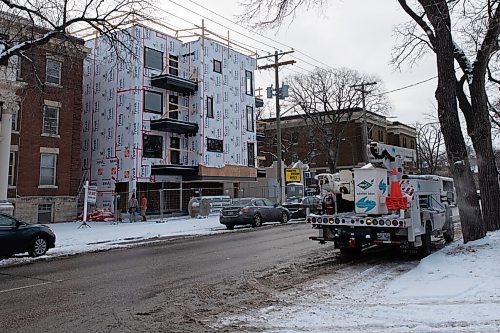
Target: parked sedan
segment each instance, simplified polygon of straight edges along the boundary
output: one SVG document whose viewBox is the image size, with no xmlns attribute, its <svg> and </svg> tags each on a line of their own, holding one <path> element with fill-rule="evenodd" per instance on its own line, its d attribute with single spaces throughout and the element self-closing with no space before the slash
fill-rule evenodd
<svg viewBox="0 0 500 333">
<path fill-rule="evenodd" d="M 234 199 L 231 204 L 232 205 L 223 208 L 220 213 L 220 223 L 225 225 L 231 231 L 235 225 L 246 225 L 250 224 L 254 227 L 259 227 L 265 222 L 276 222 L 287 223 L 290 218 L 290 214 L 286 208 L 274 203 L 268 199 L 262 198 L 245 198 L 241 199 Z"/>
<path fill-rule="evenodd" d="M 28 252 L 30 256 L 35 257 L 43 255 L 47 252 L 48 249 L 55 247 L 55 235 L 49 227 L 44 225 L 33 225 L 22 222 L 11 216 L 0 212 L 0 259 L 9 257 L 14 254 Z"/>
<path fill-rule="evenodd" d="M 283 205 L 284 207 L 288 209 L 291 215 L 291 218 L 306 218 L 306 209 L 309 208 L 311 213 L 320 214 L 322 210 L 322 203 L 321 199 L 317 197 L 310 196 L 308 197 L 293 197 L 288 199 Z"/>
</svg>

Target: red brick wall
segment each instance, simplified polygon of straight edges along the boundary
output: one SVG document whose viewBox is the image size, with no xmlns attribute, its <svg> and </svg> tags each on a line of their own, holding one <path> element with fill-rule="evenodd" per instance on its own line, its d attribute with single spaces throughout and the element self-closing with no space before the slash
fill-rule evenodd
<svg viewBox="0 0 500 333">
<path fill-rule="evenodd" d="M 9 190 L 9 196 L 75 196 L 78 191 L 80 167 L 80 127 L 82 104 L 82 90 L 83 58 L 63 56 L 61 79 L 61 87 L 45 85 L 46 57 L 47 51 L 39 48 L 31 51 L 29 55 L 33 63 L 23 60 L 22 67 L 22 80 L 28 84 L 19 94 L 22 100 L 19 115 L 19 126 L 20 134 L 12 134 L 12 145 L 18 145 L 18 155 L 17 168 L 18 176 L 15 190 Z M 40 147 L 59 148 L 56 172 L 56 189 L 48 189 L 38 188 L 40 175 Z M 47 137 L 42 137 L 42 112 L 44 104 L 44 100 L 48 100 L 62 103 L 59 112 L 59 138 Z"/>
</svg>

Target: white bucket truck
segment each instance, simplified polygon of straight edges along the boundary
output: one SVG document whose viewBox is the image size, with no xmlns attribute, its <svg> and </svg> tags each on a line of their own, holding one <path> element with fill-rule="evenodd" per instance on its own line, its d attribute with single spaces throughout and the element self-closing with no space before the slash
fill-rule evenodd
<svg viewBox="0 0 500 333">
<path fill-rule="evenodd" d="M 430 175 L 403 175 L 403 163 L 415 161 L 415 150 L 397 147 L 373 142 L 370 146 L 371 155 L 369 164 L 363 167 L 354 169 L 353 183 L 354 193 L 343 191 L 338 191 L 343 200 L 354 200 L 354 211 L 344 212 L 337 210 L 335 214 L 308 215 L 306 219 L 320 233 L 310 238 L 323 244 L 332 241 L 341 252 L 359 252 L 365 246 L 376 244 L 394 246 L 404 251 L 413 252 L 417 251 L 422 255 L 428 255 L 431 251 L 431 235 L 443 236 L 446 242 L 451 242 L 454 237 L 451 209 L 449 205 L 449 197 L 443 196 L 443 185 L 441 177 Z M 349 182 L 344 179 L 344 184 Z"/>
</svg>

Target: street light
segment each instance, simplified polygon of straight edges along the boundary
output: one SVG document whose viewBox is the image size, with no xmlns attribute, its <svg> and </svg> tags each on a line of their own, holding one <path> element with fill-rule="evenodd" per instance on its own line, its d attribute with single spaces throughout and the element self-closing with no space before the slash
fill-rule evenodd
<svg viewBox="0 0 500 333">
<path fill-rule="evenodd" d="M 346 138 L 342 138 L 341 141 L 349 143 L 350 147 L 351 145 L 351 151 L 352 163 L 353 169 L 355 165 L 354 156 L 354 150 L 352 142 L 347 140 Z"/>
</svg>

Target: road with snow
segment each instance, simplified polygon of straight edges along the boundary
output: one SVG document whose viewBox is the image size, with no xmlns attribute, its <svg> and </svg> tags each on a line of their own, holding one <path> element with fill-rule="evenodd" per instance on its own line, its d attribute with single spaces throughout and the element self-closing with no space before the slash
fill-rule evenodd
<svg viewBox="0 0 500 333">
<path fill-rule="evenodd" d="M 2 332 L 14 331 L 19 332 L 142 332 L 206 332 L 210 328 L 204 324 L 212 316 L 226 311 L 231 314 L 235 309 L 262 302 L 258 277 L 270 282 L 275 277 L 284 277 L 276 284 L 283 286 L 296 282 L 291 274 L 286 273 L 302 262 L 317 263 L 333 252 L 332 247 L 320 247 L 306 238 L 312 233 L 309 225 L 303 223 L 283 225 L 276 224 L 255 229 L 247 228 L 234 232 L 215 235 L 174 240 L 124 249 L 118 249 L 92 254 L 71 256 L 0 269 L 0 293 Z M 265 274 L 277 274 L 265 278 Z"/>
</svg>

